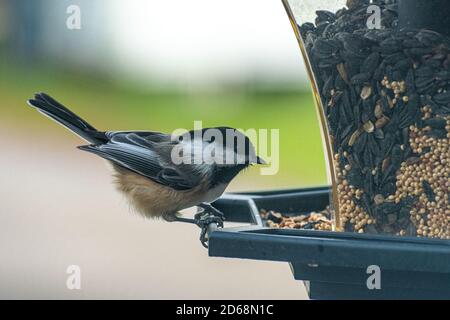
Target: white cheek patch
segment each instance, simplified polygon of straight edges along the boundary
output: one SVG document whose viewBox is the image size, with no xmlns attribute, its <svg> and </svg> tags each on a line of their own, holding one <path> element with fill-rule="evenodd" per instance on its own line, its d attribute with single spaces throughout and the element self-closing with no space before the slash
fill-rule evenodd
<svg viewBox="0 0 450 320">
<path fill-rule="evenodd" d="M 210 143 L 197 140 L 181 142 L 173 147 L 171 155 L 173 163 L 177 165 L 182 164 L 209 165 L 209 166 L 226 164 L 229 165 L 244 164 L 246 161 L 245 148 L 241 151 L 238 146 L 237 153 L 233 146 L 224 148 L 222 143 L 214 141 Z"/>
<path fill-rule="evenodd" d="M 245 154 L 245 150 L 241 152 L 240 153 L 239 149 L 237 153 L 234 149 L 226 148 L 225 151 L 225 164 L 229 165 L 244 164 L 246 160 Z"/>
<path fill-rule="evenodd" d="M 204 196 L 203 202 L 211 203 L 212 202 L 218 199 L 224 192 L 227 186 L 227 184 L 220 184 L 215 187 L 209 190 Z"/>
<path fill-rule="evenodd" d="M 231 151 L 226 149 L 224 150 L 223 146 L 224 145 L 213 142 L 213 143 L 208 144 L 203 151 L 203 158 L 205 163 L 208 164 L 213 165 L 213 164 L 217 165 L 221 165 L 226 163 L 226 159 L 230 156 L 230 152 L 231 152 L 231 157 L 233 157 L 233 152 Z"/>
</svg>

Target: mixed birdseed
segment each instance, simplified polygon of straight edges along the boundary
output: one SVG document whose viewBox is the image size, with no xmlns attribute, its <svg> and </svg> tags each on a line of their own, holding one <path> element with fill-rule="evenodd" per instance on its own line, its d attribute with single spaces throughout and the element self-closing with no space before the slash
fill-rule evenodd
<svg viewBox="0 0 450 320">
<path fill-rule="evenodd" d="M 260 213 L 261 216 L 266 225 L 271 228 L 292 229 L 317 230 L 328 231 L 332 231 L 331 213 L 328 207 L 324 210 L 319 212 L 312 212 L 307 214 L 289 215 L 284 215 L 280 212 L 272 211 L 261 210 Z"/>
<path fill-rule="evenodd" d="M 299 28 L 311 65 L 320 94 L 334 156 L 334 166 L 337 184 L 337 196 L 342 225 L 348 231 L 450 239 L 450 207 L 449 203 L 450 183 L 450 38 L 429 30 L 399 29 L 398 24 L 397 0 L 379 0 L 371 1 L 381 7 L 381 29 L 368 29 L 366 23 L 369 0 L 353 0 L 347 2 L 347 7 L 336 12 L 318 11 L 315 23 L 304 23 Z"/>
</svg>

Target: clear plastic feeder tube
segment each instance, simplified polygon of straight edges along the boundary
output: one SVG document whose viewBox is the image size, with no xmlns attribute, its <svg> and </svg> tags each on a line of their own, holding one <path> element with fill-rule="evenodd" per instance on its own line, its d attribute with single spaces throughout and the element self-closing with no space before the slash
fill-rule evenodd
<svg viewBox="0 0 450 320">
<path fill-rule="evenodd" d="M 323 135 L 323 140 L 329 165 L 329 177 L 333 187 L 331 203 L 336 231 L 450 239 L 450 207 L 449 203 L 450 185 L 450 42 L 448 20 L 436 21 L 433 16 L 450 16 L 450 1 L 435 1 L 411 0 L 283 0 L 298 40 L 309 73 Z"/>
</svg>

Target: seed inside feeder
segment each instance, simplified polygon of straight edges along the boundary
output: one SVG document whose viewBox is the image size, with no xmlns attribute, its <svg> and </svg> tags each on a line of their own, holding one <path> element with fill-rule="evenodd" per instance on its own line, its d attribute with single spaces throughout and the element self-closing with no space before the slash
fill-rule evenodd
<svg viewBox="0 0 450 320">
<path fill-rule="evenodd" d="M 325 209 L 319 212 L 312 212 L 304 214 L 293 215 L 291 214 L 287 215 L 287 214 L 284 215 L 278 212 L 262 210 L 261 209 L 260 214 L 266 225 L 271 228 L 292 229 L 317 230 L 326 231 L 332 231 L 331 212 L 329 208 L 325 208 Z"/>
<path fill-rule="evenodd" d="M 450 185 L 450 38 L 433 31 L 398 28 L 397 0 L 376 1 L 382 12 L 381 29 L 367 29 L 367 11 L 370 1 L 347 1 L 348 8 L 335 12 L 318 12 L 315 25 L 307 23 L 299 27 L 305 50 L 309 57 L 323 106 L 332 106 L 324 109 L 333 157 L 332 161 L 336 177 L 338 210 L 346 231 L 389 234 L 450 239 L 450 207 L 449 203 Z"/>
</svg>

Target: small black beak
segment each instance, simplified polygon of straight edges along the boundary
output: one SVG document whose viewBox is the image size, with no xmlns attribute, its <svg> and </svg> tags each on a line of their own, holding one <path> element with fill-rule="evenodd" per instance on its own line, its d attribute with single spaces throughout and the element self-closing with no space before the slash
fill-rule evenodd
<svg viewBox="0 0 450 320">
<path fill-rule="evenodd" d="M 259 164 L 266 165 L 267 163 L 266 161 L 258 156 L 257 159 L 256 163 Z"/>
</svg>

